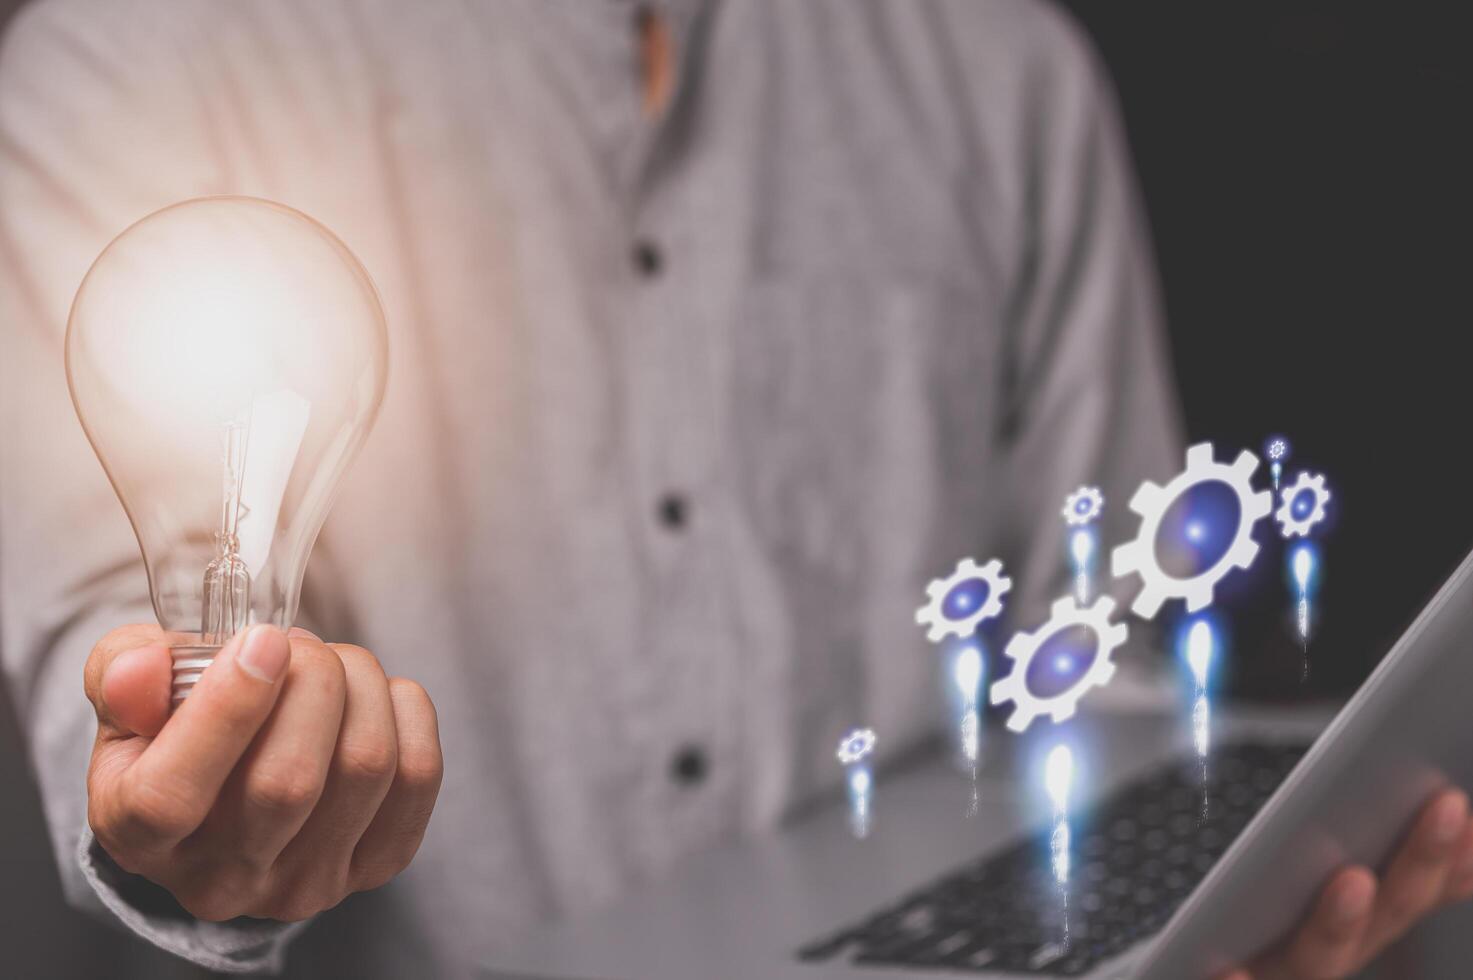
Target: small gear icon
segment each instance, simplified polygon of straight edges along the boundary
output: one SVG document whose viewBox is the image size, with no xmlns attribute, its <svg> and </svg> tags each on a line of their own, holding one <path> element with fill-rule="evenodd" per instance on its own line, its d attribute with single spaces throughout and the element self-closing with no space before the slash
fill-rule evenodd
<svg viewBox="0 0 1473 980">
<path fill-rule="evenodd" d="M 1061 513 L 1070 526 L 1080 526 L 1090 524 L 1099 517 L 1104 505 L 1104 498 L 1098 487 L 1088 486 L 1081 486 L 1067 497 Z"/>
<path fill-rule="evenodd" d="M 988 695 L 993 706 L 1010 700 L 1015 706 L 1006 726 L 1014 732 L 1024 732 L 1036 717 L 1047 714 L 1056 724 L 1074 716 L 1079 701 L 1090 689 L 1107 685 L 1116 670 L 1109 657 L 1128 637 L 1128 627 L 1123 623 L 1110 623 L 1117 604 L 1111 597 L 1101 595 L 1091 606 L 1082 607 L 1069 597 L 1059 599 L 1052 605 L 1050 619 L 1034 633 L 1020 632 L 1011 639 L 1003 653 L 1014 662 L 1010 673 L 993 684 Z M 1039 695 L 1028 688 L 1031 663 L 1050 640 L 1075 627 L 1084 627 L 1094 634 L 1094 649 L 1087 666 L 1073 683 L 1055 694 Z"/>
<path fill-rule="evenodd" d="M 971 558 L 964 558 L 958 564 L 954 573 L 945 578 L 933 580 L 927 587 L 928 603 L 916 611 L 915 623 L 927 626 L 927 639 L 934 643 L 950 636 L 968 638 L 980 623 L 1000 614 L 1003 607 L 1002 598 L 1012 587 L 1011 579 L 1003 575 L 1001 561 L 994 559 L 980 566 Z"/>
<path fill-rule="evenodd" d="M 863 760 L 872 754 L 878 737 L 872 729 L 865 728 L 852 730 L 839 743 L 836 756 L 841 763 L 847 766 L 855 764 Z"/>
<path fill-rule="evenodd" d="M 1283 536 L 1287 538 L 1307 535 L 1312 528 L 1324 520 L 1326 516 L 1326 507 L 1332 496 L 1326 487 L 1323 474 L 1313 474 L 1302 471 L 1297 475 L 1296 482 L 1281 491 L 1281 505 L 1273 515 L 1280 524 Z"/>
<path fill-rule="evenodd" d="M 1266 453 L 1271 461 L 1281 461 L 1288 455 L 1288 444 L 1282 437 L 1274 437 L 1267 445 Z"/>
<path fill-rule="evenodd" d="M 1153 618 L 1167 598 L 1183 598 L 1188 612 L 1197 612 L 1211 603 L 1216 584 L 1234 568 L 1248 569 L 1260 549 L 1252 537 L 1253 526 L 1274 509 L 1271 491 L 1255 491 L 1250 480 L 1260 461 L 1250 450 L 1242 450 L 1232 465 L 1216 462 L 1210 441 L 1191 446 L 1186 455 L 1186 468 L 1163 487 L 1148 481 L 1140 486 L 1128 506 L 1143 519 L 1136 540 L 1116 547 L 1112 555 L 1112 574 L 1118 578 L 1134 571 L 1141 576 L 1143 587 L 1131 606 L 1133 612 L 1145 619 Z M 1215 482 L 1223 483 L 1237 496 L 1238 525 L 1230 543 L 1210 567 L 1186 578 L 1175 577 L 1162 567 L 1156 549 L 1157 538 L 1168 512 L 1187 492 L 1200 485 Z"/>
</svg>

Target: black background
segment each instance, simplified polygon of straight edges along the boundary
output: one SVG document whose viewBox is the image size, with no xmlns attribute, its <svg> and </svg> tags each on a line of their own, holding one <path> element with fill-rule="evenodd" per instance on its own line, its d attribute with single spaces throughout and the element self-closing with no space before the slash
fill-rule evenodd
<svg viewBox="0 0 1473 980">
<path fill-rule="evenodd" d="M 1469 349 L 1473 152 L 1468 134 L 1473 117 L 1473 38 L 1461 4 L 1187 3 L 1170 0 L 1073 0 L 1066 5 L 1088 30 L 1115 79 L 1156 244 L 1179 383 L 1191 437 L 1216 442 L 1220 458 L 1282 430 L 1295 446 L 1286 476 L 1302 464 L 1328 474 L 1337 522 L 1324 539 L 1320 630 L 1312 643 L 1311 692 L 1342 691 L 1358 684 L 1473 542 L 1470 468 L 1464 433 L 1473 378 Z M 1287 645 L 1286 600 L 1276 525 L 1264 522 L 1258 535 L 1268 548 L 1230 612 L 1235 650 L 1228 670 L 1240 692 L 1299 697 L 1298 662 Z"/>
</svg>

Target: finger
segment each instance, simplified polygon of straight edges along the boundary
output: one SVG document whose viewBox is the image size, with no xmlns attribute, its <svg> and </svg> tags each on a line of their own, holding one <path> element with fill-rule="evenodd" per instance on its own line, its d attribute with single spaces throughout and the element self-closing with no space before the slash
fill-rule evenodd
<svg viewBox="0 0 1473 980">
<path fill-rule="evenodd" d="M 393 678 L 389 683 L 394 712 L 398 745 L 398 761 L 395 776 L 385 800 L 355 849 L 352 862 L 352 887 L 356 890 L 378 887 L 409 865 L 417 851 L 434 808 L 443 775 L 443 761 L 435 709 L 428 695 L 419 684 L 403 678 Z"/>
<path fill-rule="evenodd" d="M 223 784 L 275 704 L 290 653 L 285 636 L 280 631 L 265 625 L 252 627 L 227 643 L 174 714 L 116 783 L 116 808 L 109 830 L 133 847 L 152 849 L 172 845 L 194 831 L 208 814 Z"/>
<path fill-rule="evenodd" d="M 1473 896 L 1473 818 L 1465 824 L 1464 831 L 1455 853 L 1456 857 L 1443 892 L 1442 901 L 1448 903 L 1465 901 Z"/>
<path fill-rule="evenodd" d="M 1359 965 L 1362 941 L 1371 920 L 1377 887 L 1374 875 L 1364 867 L 1349 867 L 1341 870 L 1323 890 L 1308 918 L 1294 934 L 1284 948 L 1258 961 L 1249 971 L 1254 980 L 1331 980 L 1347 976 Z"/>
<path fill-rule="evenodd" d="M 150 644 L 120 653 L 114 658 L 104 673 L 101 686 L 102 700 L 108 715 L 109 737 L 136 735 L 151 737 L 157 735 L 169 717 L 171 693 L 172 661 L 168 648 L 162 642 Z"/>
<path fill-rule="evenodd" d="M 290 664 L 275 708 L 235 768 L 201 832 L 188 842 L 192 850 L 208 851 L 223 848 L 257 871 L 269 868 L 307 821 L 324 789 L 345 706 L 346 685 L 341 659 L 318 640 L 296 637 L 290 641 Z"/>
<path fill-rule="evenodd" d="M 1457 844 L 1468 818 L 1468 799 L 1461 791 L 1449 790 L 1439 794 L 1424 807 L 1411 832 L 1393 857 L 1383 876 L 1369 937 L 1370 948 L 1373 953 L 1395 939 L 1438 903 L 1451 870 Z"/>
<path fill-rule="evenodd" d="M 146 705 L 151 701 L 148 692 L 152 685 L 141 681 L 137 673 L 138 665 L 134 663 L 129 683 L 116 688 L 107 681 L 115 662 L 136 650 L 153 648 L 162 649 L 166 660 L 168 655 L 163 632 L 157 625 L 135 624 L 112 630 L 95 645 L 84 668 L 84 693 L 93 705 L 99 722 L 99 737 L 106 739 L 130 736 L 134 734 L 155 734 L 162 721 L 149 732 L 138 732 L 117 717 L 119 708 L 130 715 L 130 721 L 140 721 L 139 712 L 133 710 L 140 701 Z M 165 716 L 169 698 L 165 695 Z M 169 681 L 166 668 L 165 685 Z M 109 691 L 115 696 L 110 700 Z"/>
<path fill-rule="evenodd" d="M 323 794 L 304 826 L 282 854 L 279 863 L 290 869 L 304 855 L 316 866 L 336 866 L 346 874 L 355 847 L 385 799 L 397 771 L 398 751 L 394 708 L 387 677 L 374 655 L 359 647 L 332 643 L 329 647 L 340 659 L 345 671 L 347 690 L 346 703 Z"/>
</svg>

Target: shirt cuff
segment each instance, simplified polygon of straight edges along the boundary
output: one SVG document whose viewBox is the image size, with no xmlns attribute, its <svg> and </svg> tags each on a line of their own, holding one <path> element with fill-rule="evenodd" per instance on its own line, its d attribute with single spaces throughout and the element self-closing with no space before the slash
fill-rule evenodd
<svg viewBox="0 0 1473 980">
<path fill-rule="evenodd" d="M 211 970 L 235 973 L 277 973 L 282 969 L 287 943 L 307 926 L 309 922 L 287 923 L 241 916 L 226 922 L 208 922 L 196 919 L 183 909 L 167 890 L 142 877 L 123 871 L 97 842 L 89 827 L 83 829 L 76 854 L 83 876 L 105 906 L 135 933 L 158 947 Z"/>
</svg>

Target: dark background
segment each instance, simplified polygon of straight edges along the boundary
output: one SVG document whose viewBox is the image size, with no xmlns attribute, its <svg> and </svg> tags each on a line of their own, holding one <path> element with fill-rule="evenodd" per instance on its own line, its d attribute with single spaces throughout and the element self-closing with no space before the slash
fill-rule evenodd
<svg viewBox="0 0 1473 980">
<path fill-rule="evenodd" d="M 1470 469 L 1463 438 L 1470 370 L 1464 352 L 1473 318 L 1468 292 L 1473 218 L 1469 30 L 1460 4 L 1361 6 L 1331 2 L 1184 3 L 1180 0 L 1065 0 L 1089 31 L 1116 81 L 1156 243 L 1181 391 L 1191 435 L 1218 443 L 1220 457 L 1282 430 L 1296 446 L 1288 474 L 1301 464 L 1325 471 L 1333 488 L 1336 525 L 1324 539 L 1321 611 L 1309 687 L 1299 685 L 1299 662 L 1288 640 L 1280 550 L 1266 523 L 1259 535 L 1268 548 L 1250 581 L 1233 600 L 1230 681 L 1240 693 L 1279 697 L 1346 691 L 1358 683 L 1473 542 Z M 63 906 L 8 701 L 0 697 L 0 869 L 4 877 L 4 972 L 19 976 L 183 976 L 194 971 Z M 0 26 L 17 4 L 0 0 Z"/>
<path fill-rule="evenodd" d="M 1348 691 L 1360 682 L 1473 543 L 1472 470 L 1466 448 L 1473 302 L 1470 297 L 1473 153 L 1473 56 L 1466 4 L 1253 2 L 1183 3 L 1171 0 L 1067 0 L 1066 5 L 1092 36 L 1116 82 L 1155 240 L 1181 394 L 1192 438 L 1214 440 L 1220 459 L 1282 431 L 1295 447 L 1285 478 L 1302 464 L 1327 474 L 1336 522 L 1323 539 L 1323 577 L 1308 693 L 1300 689 L 1297 651 L 1290 645 L 1280 545 L 1269 521 L 1258 532 L 1267 549 L 1231 612 L 1234 654 L 1226 666 L 1238 691 L 1277 697 Z"/>
</svg>

